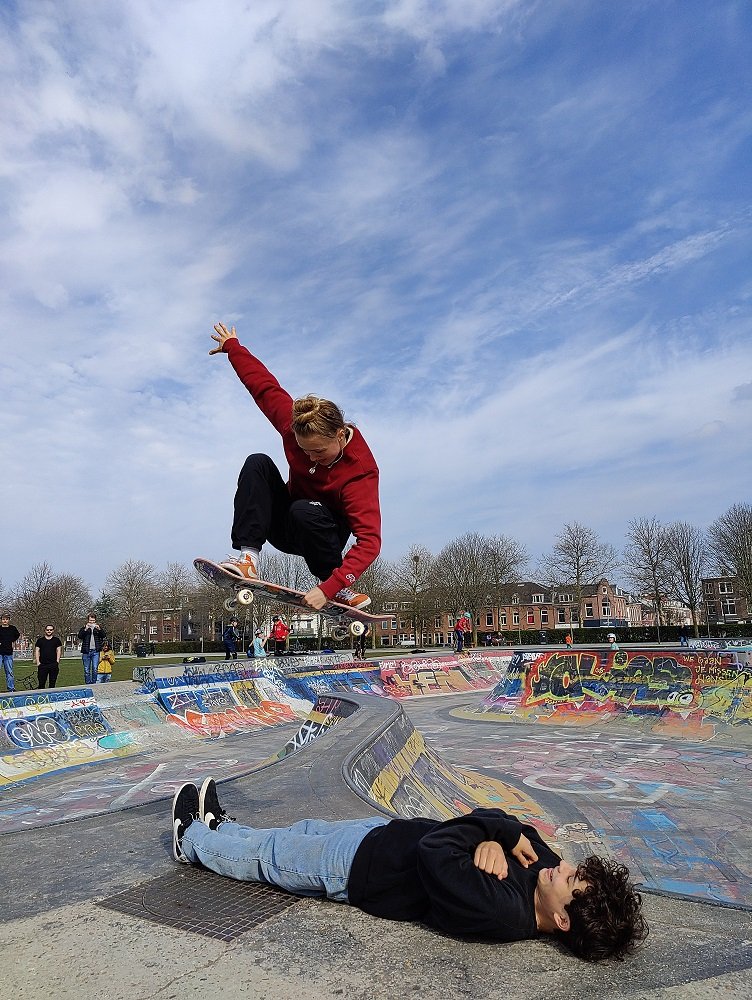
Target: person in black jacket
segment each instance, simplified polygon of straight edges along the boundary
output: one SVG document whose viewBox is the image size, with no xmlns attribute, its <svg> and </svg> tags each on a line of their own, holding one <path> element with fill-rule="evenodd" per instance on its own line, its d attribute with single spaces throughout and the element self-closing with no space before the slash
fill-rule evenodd
<svg viewBox="0 0 752 1000">
<path fill-rule="evenodd" d="M 20 633 L 16 626 L 11 624 L 9 614 L 5 612 L 0 616 L 0 658 L 5 675 L 6 687 L 8 692 L 14 692 L 15 688 L 14 673 L 14 644 L 20 637 Z"/>
<path fill-rule="evenodd" d="M 318 896 L 349 903 L 374 916 L 423 923 L 449 935 L 507 942 L 554 934 L 573 952 L 585 960 L 625 957 L 648 934 L 641 912 L 641 898 L 630 882 L 627 868 L 611 860 L 592 855 L 576 867 L 562 860 L 542 839 L 536 829 L 497 809 L 480 809 L 444 822 L 426 818 L 388 820 L 381 816 L 334 822 L 306 819 L 286 828 L 263 829 L 241 826 L 221 808 L 213 779 L 207 777 L 200 791 L 190 782 L 177 790 L 173 802 L 173 855 L 178 862 L 199 863 L 220 874 L 241 880 L 269 883 L 301 896 Z"/>
</svg>

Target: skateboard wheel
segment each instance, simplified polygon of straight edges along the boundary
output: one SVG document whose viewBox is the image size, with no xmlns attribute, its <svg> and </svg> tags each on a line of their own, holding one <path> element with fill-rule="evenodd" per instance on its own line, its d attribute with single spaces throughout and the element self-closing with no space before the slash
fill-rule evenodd
<svg viewBox="0 0 752 1000">
<path fill-rule="evenodd" d="M 236 595 L 237 603 L 243 606 L 248 606 L 254 601 L 254 595 L 251 589 L 247 588 L 243 588 L 238 590 Z"/>
<path fill-rule="evenodd" d="M 349 626 L 349 630 L 352 636 L 359 637 L 363 635 L 365 631 L 365 624 L 359 621 L 352 621 Z"/>
<path fill-rule="evenodd" d="M 341 626 L 337 626 L 332 629 L 332 636 L 335 640 L 340 641 L 346 639 L 348 634 L 348 630 Z"/>
<path fill-rule="evenodd" d="M 230 612 L 234 611 L 237 606 L 237 601 L 233 598 L 227 598 L 223 601 L 223 605 L 226 611 Z"/>
</svg>

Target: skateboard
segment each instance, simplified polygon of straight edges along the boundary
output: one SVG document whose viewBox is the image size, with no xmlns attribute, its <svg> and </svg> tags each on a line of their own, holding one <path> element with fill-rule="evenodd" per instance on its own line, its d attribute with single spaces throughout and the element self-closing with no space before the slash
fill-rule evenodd
<svg viewBox="0 0 752 1000">
<path fill-rule="evenodd" d="M 195 558 L 193 564 L 197 571 L 201 576 L 221 589 L 232 592 L 234 596 L 224 599 L 224 607 L 229 612 L 236 611 L 238 606 L 246 607 L 252 604 L 256 594 L 263 594 L 282 604 L 303 609 L 310 613 L 318 613 L 323 615 L 334 623 L 332 637 L 339 640 L 346 638 L 348 634 L 358 637 L 364 634 L 367 625 L 376 623 L 381 617 L 337 602 L 329 602 L 320 612 L 315 612 L 303 603 L 304 591 L 284 586 L 260 579 L 256 580 L 241 579 L 218 564 L 205 558 Z"/>
</svg>

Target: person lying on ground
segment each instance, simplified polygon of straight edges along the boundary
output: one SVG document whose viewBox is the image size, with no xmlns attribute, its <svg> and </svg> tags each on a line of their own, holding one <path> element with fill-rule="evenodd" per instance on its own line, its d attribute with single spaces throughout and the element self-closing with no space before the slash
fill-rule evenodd
<svg viewBox="0 0 752 1000">
<path fill-rule="evenodd" d="M 381 816 L 332 822 L 307 818 L 286 828 L 264 829 L 240 825 L 221 808 L 214 780 L 208 777 L 199 789 L 189 782 L 178 788 L 173 799 L 173 855 L 178 862 L 201 865 L 221 875 L 240 880 L 271 884 L 294 894 L 350 903 L 371 915 L 396 920 L 420 922 L 452 936 L 507 942 L 553 935 L 573 953 L 588 961 L 627 956 L 649 931 L 641 912 L 641 897 L 630 882 L 627 868 L 595 854 L 576 866 L 562 860 L 542 839 L 537 830 L 499 809 L 480 809 L 442 823 L 429 818 L 392 819 Z"/>
</svg>

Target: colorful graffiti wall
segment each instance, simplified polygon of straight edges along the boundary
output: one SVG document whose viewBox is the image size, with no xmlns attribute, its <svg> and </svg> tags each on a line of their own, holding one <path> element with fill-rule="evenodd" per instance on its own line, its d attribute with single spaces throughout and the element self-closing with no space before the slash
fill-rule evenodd
<svg viewBox="0 0 752 1000">
<path fill-rule="evenodd" d="M 442 820 L 482 807 L 497 807 L 513 813 L 525 822 L 533 822 L 546 833 L 552 834 L 555 828 L 538 803 L 526 793 L 522 785 L 515 787 L 496 779 L 452 766 L 435 753 L 402 712 L 390 726 L 352 760 L 348 775 L 351 782 L 360 792 L 380 806 L 404 818 L 426 816 Z"/>
<path fill-rule="evenodd" d="M 42 691 L 28 694 L 7 694 L 0 699 L 0 785 L 27 780 L 42 774 L 128 755 L 135 751 L 120 739 L 97 704 L 91 688 Z"/>
<path fill-rule="evenodd" d="M 510 652 L 507 656 L 427 657 L 373 661 L 368 666 L 350 665 L 331 669 L 320 666 L 286 675 L 285 684 L 300 697 L 312 700 L 325 692 L 350 691 L 401 699 L 414 696 L 442 694 L 454 694 L 491 688 L 504 674 L 512 656 Z"/>
<path fill-rule="evenodd" d="M 205 664 L 197 666 L 188 665 L 179 673 L 156 671 L 142 687 L 141 691 L 155 695 L 166 714 L 166 722 L 184 729 L 196 737 L 212 739 L 234 734 L 252 732 L 260 728 L 297 720 L 298 716 L 286 700 L 276 700 L 267 696 L 270 692 L 270 678 L 265 678 L 264 684 L 259 684 L 254 668 L 216 666 Z M 309 705 L 305 704 L 302 714 L 307 714 Z"/>
<path fill-rule="evenodd" d="M 604 650 L 528 651 L 515 653 L 506 673 L 477 711 L 490 716 L 561 725 L 587 725 L 615 717 L 644 720 L 653 732 L 701 740 L 714 738 L 722 728 L 734 727 L 737 734 L 752 722 L 752 653 L 741 648 L 721 650 L 687 649 L 682 651 L 644 650 Z"/>
</svg>

